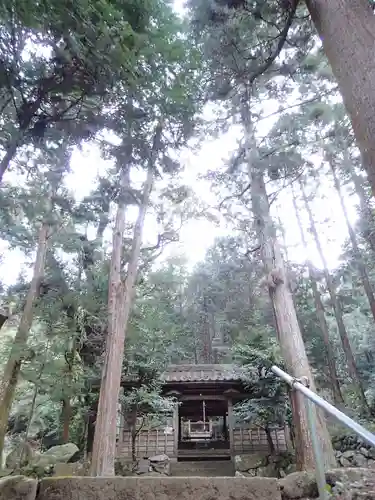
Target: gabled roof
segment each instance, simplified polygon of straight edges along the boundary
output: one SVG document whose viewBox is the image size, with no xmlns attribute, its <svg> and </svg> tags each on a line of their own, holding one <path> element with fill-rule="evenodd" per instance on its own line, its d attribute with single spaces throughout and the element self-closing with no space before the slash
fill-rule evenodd
<svg viewBox="0 0 375 500">
<path fill-rule="evenodd" d="M 243 380 L 243 371 L 240 367 L 229 364 L 178 364 L 176 365 L 170 365 L 164 373 L 162 374 L 161 379 L 164 383 L 183 382 L 196 382 L 235 381 L 239 381 Z"/>
</svg>

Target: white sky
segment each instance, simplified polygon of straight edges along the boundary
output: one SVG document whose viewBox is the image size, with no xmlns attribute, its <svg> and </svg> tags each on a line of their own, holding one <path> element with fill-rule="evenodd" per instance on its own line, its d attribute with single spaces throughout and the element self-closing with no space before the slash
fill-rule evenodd
<svg viewBox="0 0 375 500">
<path fill-rule="evenodd" d="M 234 129 L 219 139 L 206 141 L 197 153 L 187 150 L 182 153 L 181 160 L 185 167 L 183 181 L 192 187 L 198 197 L 209 205 L 215 206 L 218 202 L 211 190 L 209 182 L 198 178 L 208 170 L 218 169 L 223 161 L 236 146 L 237 139 Z M 318 197 L 311 203 L 328 264 L 332 269 L 338 265 L 342 245 L 347 236 L 347 230 L 336 193 L 332 186 L 329 176 L 325 176 L 319 192 L 327 198 Z M 179 243 L 171 244 L 161 258 L 184 254 L 191 266 L 203 259 L 207 250 L 217 236 L 229 234 L 230 230 L 223 219 L 218 226 L 207 220 L 190 220 L 181 230 Z M 66 182 L 78 200 L 90 193 L 98 173 L 105 169 L 105 163 L 96 148 L 92 148 L 83 153 L 77 150 L 72 158 L 72 172 Z M 290 259 L 303 264 L 307 257 L 305 250 L 301 247 L 299 232 L 296 222 L 290 192 L 286 191 L 279 195 L 277 215 L 284 224 Z M 6 251 L 4 255 L 4 261 L 0 268 L 0 274 L 5 284 L 11 284 L 17 279 L 24 261 L 23 255 L 16 251 L 12 252 Z M 146 221 L 145 238 L 155 242 L 155 227 L 151 219 Z M 317 267 L 322 267 L 314 245 L 310 241 L 308 252 L 311 259 Z M 265 135 L 278 116 L 275 116 L 263 122 L 258 131 L 259 135 Z M 349 215 L 353 224 L 356 219 L 355 200 L 347 197 Z M 265 115 L 277 110 L 277 103 L 270 101 L 264 106 Z M 177 7 L 181 8 L 181 0 L 176 0 Z M 0 241 L 0 253 L 3 248 Z"/>
</svg>

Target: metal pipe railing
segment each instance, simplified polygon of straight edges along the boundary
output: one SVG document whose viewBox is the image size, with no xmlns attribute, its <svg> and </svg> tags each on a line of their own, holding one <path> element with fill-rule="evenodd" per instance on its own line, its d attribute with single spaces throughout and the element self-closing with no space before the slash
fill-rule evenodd
<svg viewBox="0 0 375 500">
<path fill-rule="evenodd" d="M 326 486 L 324 463 L 322 459 L 322 451 L 317 438 L 316 411 L 315 405 L 319 407 L 355 432 L 359 436 L 371 445 L 375 447 L 375 435 L 349 417 L 319 396 L 308 387 L 308 381 L 307 377 L 296 379 L 275 365 L 271 367 L 272 372 L 286 382 L 292 388 L 302 393 L 305 397 L 308 423 L 311 436 L 315 463 L 315 468 L 320 500 L 326 500 L 329 496 Z"/>
</svg>

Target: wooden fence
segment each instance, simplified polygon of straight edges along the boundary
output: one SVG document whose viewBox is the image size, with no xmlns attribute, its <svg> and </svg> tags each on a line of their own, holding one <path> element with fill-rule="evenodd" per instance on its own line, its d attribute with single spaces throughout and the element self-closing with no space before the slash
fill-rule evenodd
<svg viewBox="0 0 375 500">
<path fill-rule="evenodd" d="M 160 429 L 144 430 L 139 433 L 136 439 L 135 447 L 137 458 L 145 458 L 154 455 L 165 454 L 170 457 L 174 457 L 174 434 L 165 433 L 164 428 Z M 117 449 L 117 457 L 131 458 L 132 452 L 131 434 L 129 430 L 124 430 L 121 437 L 118 442 Z"/>
<path fill-rule="evenodd" d="M 235 427 L 233 431 L 234 441 L 234 453 L 243 454 L 254 452 L 263 451 L 268 451 L 269 447 L 265 431 L 259 428 L 251 428 Z M 288 449 L 287 430 L 288 429 L 276 428 L 271 431 L 272 439 L 276 452 L 286 451 Z"/>
</svg>

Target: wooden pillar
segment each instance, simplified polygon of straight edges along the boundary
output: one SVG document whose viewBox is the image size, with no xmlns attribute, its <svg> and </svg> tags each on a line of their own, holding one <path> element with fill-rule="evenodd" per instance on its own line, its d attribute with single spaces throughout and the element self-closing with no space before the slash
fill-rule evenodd
<svg viewBox="0 0 375 500">
<path fill-rule="evenodd" d="M 228 398 L 228 420 L 229 432 L 230 450 L 230 454 L 234 456 L 234 428 L 233 407 L 233 403 L 231 398 Z"/>
<path fill-rule="evenodd" d="M 173 452 L 175 458 L 176 456 L 176 459 L 178 455 L 178 451 L 179 431 L 179 406 L 178 402 L 176 402 L 174 407 L 173 418 L 173 423 L 174 439 Z"/>
</svg>

